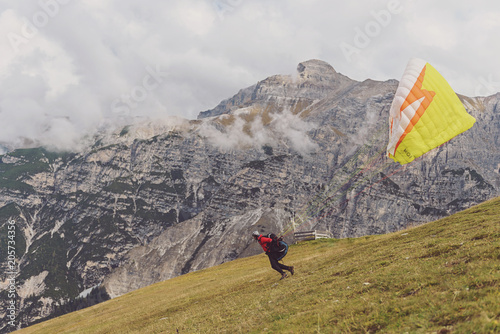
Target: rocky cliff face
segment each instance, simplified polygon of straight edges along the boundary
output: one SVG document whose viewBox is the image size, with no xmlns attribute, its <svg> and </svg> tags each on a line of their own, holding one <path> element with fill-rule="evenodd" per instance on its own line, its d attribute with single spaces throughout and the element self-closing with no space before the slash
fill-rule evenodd
<svg viewBox="0 0 500 334">
<path fill-rule="evenodd" d="M 473 128 L 405 167 L 387 161 L 383 154 L 387 139 L 386 122 L 397 82 L 354 81 L 336 72 L 330 65 L 316 59 L 299 64 L 296 76 L 273 76 L 241 91 L 212 110 L 201 113 L 197 121 L 172 119 L 126 127 L 117 133 L 97 135 L 94 146 L 81 153 L 54 153 L 41 149 L 18 150 L 1 156 L 0 168 L 0 247 L 7 249 L 8 221 L 15 221 L 16 230 L 17 286 L 17 321 L 25 324 L 49 314 L 53 308 L 91 287 L 103 284 L 110 295 L 117 296 L 155 282 L 260 252 L 249 236 L 252 230 L 289 232 L 292 221 L 297 229 L 328 229 L 338 238 L 390 232 L 443 217 L 500 194 L 499 111 L 500 94 L 482 98 L 461 97 L 467 109 L 478 120 Z M 9 298 L 3 290 L 0 299 L 4 311 Z M 9 283 L 8 275 L 1 276 L 2 291 Z M 2 250 L 2 273 L 6 273 L 7 260 Z M 13 330 L 3 323 L 3 331 Z"/>
</svg>

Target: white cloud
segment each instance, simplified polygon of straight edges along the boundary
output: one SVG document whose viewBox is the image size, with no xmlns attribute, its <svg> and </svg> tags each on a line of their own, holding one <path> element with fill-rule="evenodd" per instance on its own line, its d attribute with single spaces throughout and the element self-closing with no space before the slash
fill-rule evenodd
<svg viewBox="0 0 500 334">
<path fill-rule="evenodd" d="M 209 2 L 203 1 L 192 1 L 188 2 L 178 2 L 174 4 L 169 16 L 173 19 L 177 21 L 179 25 L 196 35 L 203 36 L 209 34 L 211 27 L 216 19 L 213 9 L 209 4 Z"/>
<path fill-rule="evenodd" d="M 318 145 L 310 139 L 308 132 L 316 128 L 315 124 L 304 121 L 300 117 L 285 109 L 283 112 L 270 114 L 272 119 L 268 125 L 264 125 L 261 117 L 257 116 L 250 122 L 245 121 L 243 117 L 251 112 L 251 109 L 243 108 L 235 112 L 236 117 L 224 115 L 219 116 L 224 124 L 224 119 L 231 118 L 232 122 L 222 127 L 219 123 L 214 123 L 211 119 L 204 122 L 199 129 L 199 135 L 206 137 L 211 144 L 227 151 L 252 147 L 258 149 L 265 145 L 274 146 L 279 142 L 287 146 L 294 151 L 305 156 L 314 152 L 318 149 Z"/>
<path fill-rule="evenodd" d="M 473 3 L 463 0 L 450 1 L 368 0 L 354 2 L 317 0 L 313 1 L 235 0 L 158 1 L 137 2 L 133 0 L 81 1 L 54 0 L 36 1 L 0 0 L 0 119 L 5 130 L 0 133 L 0 143 L 23 143 L 26 137 L 46 144 L 64 136 L 63 128 L 71 129 L 68 143 L 95 130 L 104 122 L 140 116 L 154 118 L 173 115 L 194 119 L 200 111 L 212 108 L 220 101 L 231 96 L 241 89 L 274 74 L 293 74 L 298 63 L 313 58 L 326 60 L 338 71 L 354 79 L 399 79 L 409 58 L 419 57 L 429 61 L 445 76 L 456 91 L 464 95 L 487 94 L 500 89 L 500 70 L 497 59 L 500 49 L 498 38 L 500 3 L 496 1 L 479 0 Z M 112 102 L 139 93 L 149 69 L 158 67 L 166 73 L 160 85 L 142 97 L 138 96 L 125 115 L 114 112 Z M 354 43 L 358 31 L 366 32 L 368 28 L 372 29 L 369 37 L 349 62 L 340 48 L 341 43 Z M 391 13 L 389 21 L 380 23 L 374 13 L 382 13 L 395 5 L 399 9 Z"/>
<path fill-rule="evenodd" d="M 319 148 L 317 144 L 308 137 L 308 132 L 318 127 L 313 123 L 306 122 L 299 117 L 288 110 L 285 109 L 282 113 L 275 114 L 273 115 L 273 120 L 270 124 L 270 130 L 273 134 L 277 134 L 278 138 L 282 137 L 287 139 L 291 148 L 303 155 L 307 155 L 314 152 Z"/>
</svg>

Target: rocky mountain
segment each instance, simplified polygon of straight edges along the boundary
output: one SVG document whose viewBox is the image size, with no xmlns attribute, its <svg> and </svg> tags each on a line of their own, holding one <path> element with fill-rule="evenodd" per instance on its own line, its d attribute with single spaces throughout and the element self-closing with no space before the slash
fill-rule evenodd
<svg viewBox="0 0 500 334">
<path fill-rule="evenodd" d="M 240 91 L 211 110 L 200 113 L 198 120 L 167 119 L 128 126 L 116 132 L 99 134 L 87 151 L 75 153 L 54 153 L 42 148 L 17 150 L 1 156 L 0 180 L 1 318 L 8 316 L 9 288 L 15 280 L 16 324 L 24 326 L 51 313 L 55 308 L 93 287 L 102 286 L 112 298 L 161 280 L 261 252 L 249 236 L 252 230 L 287 232 L 290 243 L 293 230 L 326 229 L 339 238 L 385 233 L 434 220 L 500 195 L 500 127 L 499 94 L 487 97 L 460 97 L 467 109 L 477 120 L 473 128 L 404 167 L 389 161 L 383 154 L 386 143 L 388 112 L 398 81 L 354 81 L 335 71 L 330 65 L 316 59 L 299 63 L 296 75 L 275 75 Z M 9 270 L 7 253 L 10 226 L 15 226 L 16 270 Z M 3 333 L 15 329 L 7 323 L 1 323 Z"/>
</svg>

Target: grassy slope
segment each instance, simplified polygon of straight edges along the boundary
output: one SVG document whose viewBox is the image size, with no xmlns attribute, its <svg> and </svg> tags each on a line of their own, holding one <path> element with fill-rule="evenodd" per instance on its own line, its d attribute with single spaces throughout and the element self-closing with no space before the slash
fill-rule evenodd
<svg viewBox="0 0 500 334">
<path fill-rule="evenodd" d="M 401 333 L 436 332 L 445 328 L 457 333 L 492 333 L 500 331 L 500 197 L 450 217 L 412 229 L 391 234 L 350 239 L 313 241 L 292 246 L 285 262 L 296 267 L 296 275 L 280 282 L 279 275 L 270 268 L 267 258 L 262 254 L 182 276 L 141 289 L 110 301 L 21 330 L 20 333 L 275 333 L 364 333 L 368 332 Z"/>
</svg>

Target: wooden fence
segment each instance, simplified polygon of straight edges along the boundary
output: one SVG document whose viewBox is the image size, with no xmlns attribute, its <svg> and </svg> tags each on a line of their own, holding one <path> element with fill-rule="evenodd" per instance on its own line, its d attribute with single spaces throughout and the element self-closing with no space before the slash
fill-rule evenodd
<svg viewBox="0 0 500 334">
<path fill-rule="evenodd" d="M 311 230 L 313 231 L 309 231 L 295 232 L 294 235 L 295 241 L 298 242 L 312 240 L 323 238 L 333 238 L 333 235 L 328 231 L 323 231 Z"/>
</svg>

